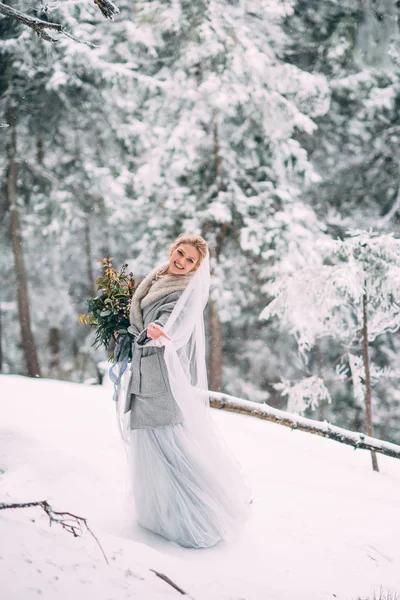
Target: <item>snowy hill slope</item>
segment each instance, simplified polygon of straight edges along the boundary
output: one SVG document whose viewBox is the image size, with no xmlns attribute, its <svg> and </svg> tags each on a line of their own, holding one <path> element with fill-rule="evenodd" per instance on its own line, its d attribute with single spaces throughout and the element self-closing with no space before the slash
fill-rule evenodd
<svg viewBox="0 0 400 600">
<path fill-rule="evenodd" d="M 400 461 L 379 455 L 381 474 L 371 471 L 369 452 L 354 450 L 335 442 L 240 415 L 214 411 L 218 426 L 244 467 L 255 497 L 248 521 L 235 541 L 204 550 L 183 549 L 135 525 L 133 508 L 130 521 L 123 514 L 125 470 L 124 452 L 118 437 L 113 405 L 109 389 L 48 380 L 33 380 L 16 376 L 0 376 L 0 502 L 48 500 L 55 510 L 66 510 L 87 518 L 90 526 L 99 539 L 111 563 L 107 565 L 96 543 L 89 535 L 76 539 L 55 524 L 50 528 L 45 514 L 37 508 L 0 512 L 0 596 L 2 600 L 29 600 L 39 597 L 54 600 L 88 599 L 105 600 L 179 598 L 183 595 L 157 576 L 152 569 L 166 575 L 195 600 L 322 600 L 330 598 L 349 600 L 370 595 L 381 587 L 400 594 Z"/>
</svg>

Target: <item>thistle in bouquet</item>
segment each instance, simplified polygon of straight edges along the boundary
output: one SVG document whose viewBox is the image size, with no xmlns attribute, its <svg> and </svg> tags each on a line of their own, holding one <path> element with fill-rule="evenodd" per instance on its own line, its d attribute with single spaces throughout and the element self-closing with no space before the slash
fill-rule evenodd
<svg viewBox="0 0 400 600">
<path fill-rule="evenodd" d="M 112 257 L 99 259 L 105 273 L 96 280 L 98 295 L 88 300 L 87 305 L 88 313 L 79 316 L 79 322 L 96 328 L 94 346 L 103 346 L 107 349 L 112 340 L 118 341 L 117 352 L 119 347 L 124 346 L 130 350 L 134 337 L 130 324 L 129 317 L 131 301 L 135 288 L 135 281 L 132 273 L 126 273 L 128 265 L 124 264 L 119 271 L 112 266 Z M 108 360 L 113 361 L 115 358 L 113 353 Z"/>
</svg>

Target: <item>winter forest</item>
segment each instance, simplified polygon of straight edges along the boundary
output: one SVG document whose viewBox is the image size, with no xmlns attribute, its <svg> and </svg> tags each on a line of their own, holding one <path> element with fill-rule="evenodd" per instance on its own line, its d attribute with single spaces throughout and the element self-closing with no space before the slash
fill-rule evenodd
<svg viewBox="0 0 400 600">
<path fill-rule="evenodd" d="M 365 394 L 370 391 L 375 436 L 400 444 L 400 334 L 400 186 L 399 181 L 400 25 L 396 0 L 145 0 L 116 2 L 120 11 L 107 20 L 95 3 L 58 0 L 35 3 L 11 0 L 0 6 L 0 134 L 1 210 L 0 372 L 81 382 L 99 380 L 98 363 L 108 357 L 104 350 L 93 348 L 93 332 L 77 322 L 101 272 L 99 259 L 112 256 L 116 268 L 127 262 L 136 279 L 142 278 L 156 261 L 165 258 L 171 240 L 183 231 L 203 234 L 211 246 L 212 290 L 207 312 L 209 388 L 357 431 L 365 431 Z M 36 29 L 7 16 L 4 5 L 41 20 L 62 25 L 62 29 Z"/>
<path fill-rule="evenodd" d="M 391 0 L 0 0 L 0 583 L 2 600 L 82 600 L 171 600 L 184 596 L 191 600 L 399 600 L 400 395 L 400 1 Z M 99 296 L 105 265 L 126 271 L 138 283 L 169 257 L 170 245 L 180 233 L 202 235 L 209 244 L 203 258 L 205 287 L 176 287 L 175 307 L 185 296 L 191 298 L 172 323 L 190 334 L 176 352 L 166 345 L 164 357 L 177 357 L 181 386 L 171 387 L 172 402 L 183 397 L 187 412 L 161 425 L 131 420 L 133 441 L 125 457 L 115 417 L 126 418 L 107 371 L 124 343 L 113 339 L 108 348 L 95 345 L 95 332 L 84 320 Z M 158 418 L 168 404 L 160 384 L 143 405 Z M 239 502 L 246 514 L 235 538 L 221 533 Z M 207 536 L 218 530 L 211 543 L 184 543 L 178 534 L 190 526 Z M 159 270 L 137 305 L 140 318 L 143 303 L 172 272 Z M 143 362 L 160 358 L 153 339 L 144 348 Z M 132 414 L 146 395 L 128 386 Z M 206 346 L 204 350 L 203 297 L 211 266 L 211 290 L 204 314 Z M 134 331 L 138 339 L 155 324 L 143 324 Z M 162 528 L 178 525 L 175 537 Z M 191 369 L 193 387 L 183 385 Z M 203 392 L 202 402 L 186 390 Z M 136 373 L 145 379 L 139 359 Z M 130 343 L 132 374 L 135 354 Z"/>
</svg>

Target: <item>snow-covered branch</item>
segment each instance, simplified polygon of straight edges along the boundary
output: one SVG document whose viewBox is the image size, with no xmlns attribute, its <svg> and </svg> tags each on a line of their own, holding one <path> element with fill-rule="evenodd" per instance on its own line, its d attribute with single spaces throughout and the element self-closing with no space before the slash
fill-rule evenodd
<svg viewBox="0 0 400 600">
<path fill-rule="evenodd" d="M 39 36 L 46 41 L 55 42 L 58 40 L 49 35 L 47 30 L 51 30 L 68 36 L 75 39 L 71 34 L 68 34 L 64 26 L 58 23 L 48 22 L 26 14 L 0 2 L 0 14 L 10 18 L 27 26 L 34 30 L 37 34 Z M 113 19 L 114 15 L 119 13 L 118 7 L 110 0 L 93 0 L 106 18 Z"/>
<path fill-rule="evenodd" d="M 323 422 L 316 421 L 280 410 L 276 409 L 265 404 L 260 404 L 225 394 L 211 391 L 210 394 L 210 403 L 213 408 L 222 409 L 237 413 L 244 414 L 280 424 L 291 428 L 326 437 L 344 444 L 352 446 L 356 449 L 362 449 L 371 450 L 391 457 L 400 459 L 400 446 L 368 436 L 362 433 L 354 432 L 338 427 L 332 425 L 325 421 Z"/>
<path fill-rule="evenodd" d="M 0 13 L 31 28 L 41 37 L 45 40 L 52 42 L 57 41 L 48 34 L 46 30 L 52 30 L 60 33 L 64 33 L 64 28 L 61 24 L 49 22 L 30 16 L 0 2 Z"/>
</svg>

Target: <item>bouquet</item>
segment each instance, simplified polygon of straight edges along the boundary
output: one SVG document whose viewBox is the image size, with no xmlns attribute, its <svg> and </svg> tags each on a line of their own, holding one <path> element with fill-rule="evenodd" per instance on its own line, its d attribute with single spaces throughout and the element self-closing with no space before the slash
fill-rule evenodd
<svg viewBox="0 0 400 600">
<path fill-rule="evenodd" d="M 90 298 L 87 302 L 88 313 L 79 315 L 79 323 L 96 328 L 95 340 L 93 344 L 97 347 L 103 346 L 107 349 L 112 340 L 117 341 L 115 334 L 118 333 L 118 346 L 128 347 L 131 354 L 131 343 L 134 337 L 129 318 L 131 301 L 135 288 L 135 281 L 132 273 L 126 274 L 127 264 L 123 265 L 119 272 L 112 266 L 112 258 L 104 258 L 97 261 L 102 263 L 104 274 L 96 280 L 97 290 L 100 294 L 94 298 Z M 109 360 L 114 361 L 114 352 Z"/>
</svg>

